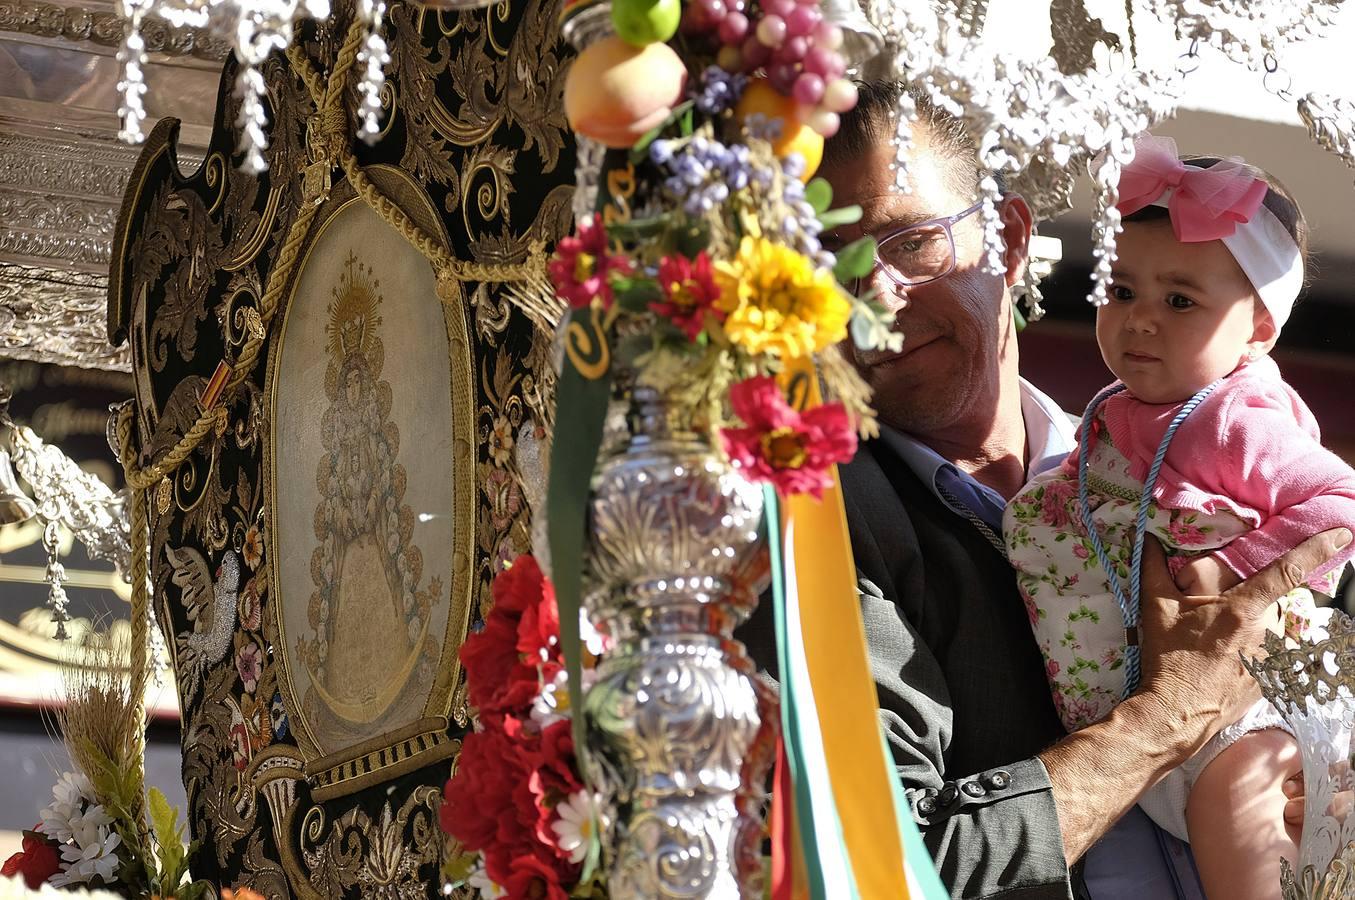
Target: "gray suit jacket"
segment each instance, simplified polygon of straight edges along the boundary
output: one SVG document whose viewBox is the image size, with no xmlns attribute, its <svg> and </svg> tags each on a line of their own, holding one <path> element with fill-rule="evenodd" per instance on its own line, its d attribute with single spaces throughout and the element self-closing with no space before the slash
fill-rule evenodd
<svg viewBox="0 0 1355 900">
<path fill-rule="evenodd" d="M 860 599 L 882 720 L 919 828 L 953 897 L 1016 900 L 1062 900 L 1086 894 L 1079 873 L 1069 873 L 1047 772 L 1035 755 L 1063 736 L 1020 594 L 1007 561 L 971 525 L 942 505 L 882 441 L 866 442 L 841 475 L 854 556 L 861 579 Z M 740 634 L 759 663 L 775 674 L 775 644 L 766 602 Z"/>
</svg>

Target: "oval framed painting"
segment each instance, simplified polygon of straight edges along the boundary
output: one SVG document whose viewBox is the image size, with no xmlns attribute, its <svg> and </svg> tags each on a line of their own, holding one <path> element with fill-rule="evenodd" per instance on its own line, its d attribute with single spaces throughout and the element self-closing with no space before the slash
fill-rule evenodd
<svg viewBox="0 0 1355 900">
<path fill-rule="evenodd" d="M 448 721 L 471 604 L 475 505 L 472 360 L 466 312 L 460 299 L 440 300 L 431 263 L 342 181 L 319 211 L 288 293 L 280 329 L 270 351 L 266 391 L 270 424 L 264 474 L 272 565 L 270 614 L 282 669 L 281 685 L 315 800 L 360 790 L 456 752 Z M 446 230 L 425 192 L 407 174 L 391 166 L 365 169 L 371 180 L 426 232 L 447 245 Z"/>
</svg>

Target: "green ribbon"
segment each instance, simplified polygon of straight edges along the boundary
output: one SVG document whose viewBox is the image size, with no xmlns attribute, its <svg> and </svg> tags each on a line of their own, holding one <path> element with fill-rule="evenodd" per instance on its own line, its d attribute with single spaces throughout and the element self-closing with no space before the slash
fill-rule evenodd
<svg viewBox="0 0 1355 900">
<path fill-rule="evenodd" d="M 826 880 L 818 854 L 813 803 L 808 781 L 797 705 L 790 672 L 791 662 L 787 621 L 785 576 L 778 496 L 773 486 L 764 484 L 764 514 L 772 577 L 772 596 L 780 687 L 780 712 L 782 736 L 794 792 L 794 813 L 796 833 L 800 839 L 798 849 L 803 856 L 809 896 L 814 900 L 825 900 L 828 896 Z"/>
<path fill-rule="evenodd" d="M 546 510 L 552 575 L 560 618 L 560 635 L 566 667 L 575 755 L 581 779 L 587 782 L 586 742 L 581 683 L 582 666 L 579 627 L 583 562 L 589 497 L 611 390 L 610 350 L 596 310 L 585 308 L 572 311 L 564 332 L 566 351 L 557 388 L 554 436 L 551 451 Z"/>
</svg>

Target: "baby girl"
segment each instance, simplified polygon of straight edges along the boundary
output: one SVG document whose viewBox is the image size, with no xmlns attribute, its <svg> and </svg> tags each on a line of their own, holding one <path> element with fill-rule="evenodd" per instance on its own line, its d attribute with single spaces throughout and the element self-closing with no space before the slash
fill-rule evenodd
<svg viewBox="0 0 1355 900">
<path fill-rule="evenodd" d="M 1004 521 L 1005 540 L 1047 668 L 1056 706 L 1070 731 L 1100 719 L 1139 683 L 1138 572 L 1145 534 L 1162 543 L 1179 587 L 1188 595 L 1217 595 L 1270 563 L 1308 537 L 1331 527 L 1355 527 L 1355 471 L 1322 446 L 1314 417 L 1268 356 L 1303 285 L 1306 227 L 1295 201 L 1275 179 L 1237 160 L 1177 157 L 1174 142 L 1142 134 L 1121 180 L 1119 209 L 1124 219 L 1109 302 L 1098 311 L 1096 333 L 1104 360 L 1118 380 L 1094 398 L 1083 418 L 1078 445 L 1063 466 L 1037 477 L 1009 504 Z M 1276 714 L 1262 702 L 1142 797 L 1139 804 L 1165 829 L 1191 842 L 1208 897 L 1236 900 L 1277 897 L 1280 857 L 1297 855 L 1282 821 L 1284 773 L 1273 762 L 1293 750 Z M 1313 574 L 1308 586 L 1330 593 L 1351 549 Z M 1313 610 L 1290 595 L 1285 598 L 1290 626 L 1302 628 Z"/>
</svg>

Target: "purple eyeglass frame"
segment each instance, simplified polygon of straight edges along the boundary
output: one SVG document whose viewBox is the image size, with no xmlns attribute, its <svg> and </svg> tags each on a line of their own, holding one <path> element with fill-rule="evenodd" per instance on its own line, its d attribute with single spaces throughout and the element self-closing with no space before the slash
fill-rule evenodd
<svg viewBox="0 0 1355 900">
<path fill-rule="evenodd" d="M 883 271 L 896 286 L 910 288 L 940 280 L 953 272 L 957 263 L 954 239 L 952 229 L 955 224 L 973 214 L 982 208 L 984 202 L 980 200 L 970 207 L 953 215 L 931 219 L 905 226 L 894 227 L 877 238 L 877 252 L 889 241 L 912 230 L 930 226 L 942 226 L 950 246 L 950 264 L 943 273 L 922 280 L 914 281 L 906 281 L 889 266 L 882 263 L 877 256 L 875 268 Z M 859 278 L 854 293 L 859 293 Z"/>
</svg>

